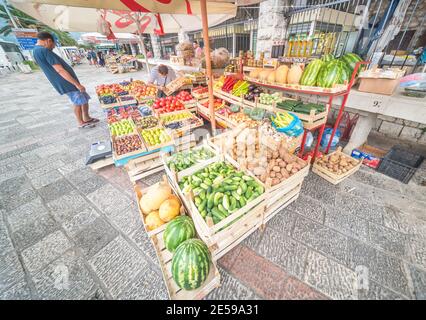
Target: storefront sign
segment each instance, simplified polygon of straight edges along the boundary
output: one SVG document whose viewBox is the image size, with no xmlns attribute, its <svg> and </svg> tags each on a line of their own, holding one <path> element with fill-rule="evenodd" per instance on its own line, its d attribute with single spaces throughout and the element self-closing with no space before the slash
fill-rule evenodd
<svg viewBox="0 0 426 320">
<path fill-rule="evenodd" d="M 18 42 L 23 50 L 32 50 L 34 47 L 37 41 L 37 30 L 35 29 L 22 29 L 14 28 L 12 30 L 16 37 Z"/>
</svg>

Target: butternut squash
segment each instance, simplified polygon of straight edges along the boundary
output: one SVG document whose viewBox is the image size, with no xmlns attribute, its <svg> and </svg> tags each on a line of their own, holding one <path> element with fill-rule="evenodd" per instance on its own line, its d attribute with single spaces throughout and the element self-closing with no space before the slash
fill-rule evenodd
<svg viewBox="0 0 426 320">
<path fill-rule="evenodd" d="M 259 74 L 259 80 L 263 81 L 267 81 L 267 79 L 269 75 L 273 70 L 271 70 L 263 69 Z"/>
<path fill-rule="evenodd" d="M 301 68 L 298 64 L 293 64 L 288 73 L 288 75 L 287 79 L 289 84 L 299 84 L 303 72 Z"/>
<path fill-rule="evenodd" d="M 273 84 L 276 82 L 276 71 L 272 71 L 268 76 L 267 78 L 267 82 Z"/>
<path fill-rule="evenodd" d="M 256 79 L 257 79 L 259 75 L 262 70 L 261 68 L 258 68 L 253 70 L 249 73 L 249 77 Z"/>
<path fill-rule="evenodd" d="M 287 78 L 289 69 L 288 66 L 284 65 L 282 66 L 281 66 L 276 70 L 275 81 L 280 84 L 286 84 L 287 82 Z"/>
</svg>

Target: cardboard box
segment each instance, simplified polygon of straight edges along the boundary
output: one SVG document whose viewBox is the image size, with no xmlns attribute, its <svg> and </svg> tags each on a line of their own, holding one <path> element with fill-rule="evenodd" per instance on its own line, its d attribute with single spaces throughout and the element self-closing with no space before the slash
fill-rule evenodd
<svg viewBox="0 0 426 320">
<path fill-rule="evenodd" d="M 362 72 L 359 77 L 360 79 L 360 83 L 358 91 L 379 94 L 388 95 L 392 95 L 395 91 L 399 84 L 400 78 L 404 76 L 406 70 L 394 69 L 390 69 L 386 70 L 375 68 Z"/>
<path fill-rule="evenodd" d="M 386 154 L 387 152 L 384 150 L 370 146 L 365 144 L 357 149 L 354 149 L 351 154 L 352 157 L 356 159 L 364 158 L 363 160 L 363 164 L 376 170 L 379 166 L 381 161 Z"/>
</svg>

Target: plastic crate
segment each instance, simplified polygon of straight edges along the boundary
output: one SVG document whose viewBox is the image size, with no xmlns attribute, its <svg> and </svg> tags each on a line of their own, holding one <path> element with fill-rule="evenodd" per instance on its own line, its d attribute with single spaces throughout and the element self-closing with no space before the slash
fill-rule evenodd
<svg viewBox="0 0 426 320">
<path fill-rule="evenodd" d="M 388 152 L 382 160 L 380 165 L 378 171 L 388 176 L 398 180 L 406 184 L 408 183 L 424 159 L 424 157 L 402 148 L 399 146 L 395 146 Z"/>
</svg>

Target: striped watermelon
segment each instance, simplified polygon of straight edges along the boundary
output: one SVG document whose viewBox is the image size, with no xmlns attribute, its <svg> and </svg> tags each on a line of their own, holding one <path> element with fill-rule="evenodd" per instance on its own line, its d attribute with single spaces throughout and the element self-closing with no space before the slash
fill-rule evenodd
<svg viewBox="0 0 426 320">
<path fill-rule="evenodd" d="M 207 278 L 210 270 L 211 257 L 208 249 L 204 242 L 198 239 L 189 239 L 180 244 L 177 248 L 172 259 L 171 272 L 174 280 L 179 287 L 186 290 L 193 290 L 199 288 Z"/>
<path fill-rule="evenodd" d="M 350 69 L 352 74 L 358 62 L 362 61 L 362 58 L 357 55 L 358 54 L 352 53 L 348 53 L 344 55 L 341 58 L 342 61 L 345 62 Z M 362 68 L 360 68 L 360 69 L 358 72 L 359 75 L 359 72 Z"/>
<path fill-rule="evenodd" d="M 327 63 L 330 62 L 336 58 L 331 54 L 326 54 L 324 55 L 323 55 L 321 59 L 322 61 Z"/>
<path fill-rule="evenodd" d="M 342 70 L 340 81 L 337 83 L 342 84 L 349 83 L 351 79 L 352 75 L 352 73 L 351 71 L 343 61 L 339 60 L 336 61 L 338 61 L 337 63 L 341 66 Z"/>
<path fill-rule="evenodd" d="M 195 227 L 193 222 L 191 218 L 187 216 L 178 216 L 170 222 L 167 226 L 163 235 L 164 243 L 166 247 L 170 252 L 174 252 L 177 247 L 184 241 L 195 237 Z"/>
<path fill-rule="evenodd" d="M 332 88 L 334 84 L 338 84 L 341 83 L 342 75 L 344 71 L 342 64 L 337 60 L 333 60 L 322 67 L 317 79 L 317 86 L 325 88 Z"/>
<path fill-rule="evenodd" d="M 324 64 L 323 60 L 318 59 L 314 59 L 316 60 L 311 61 L 308 65 L 303 72 L 300 82 L 301 85 L 312 86 L 316 84 L 318 74 L 319 74 L 320 70 Z"/>
</svg>

